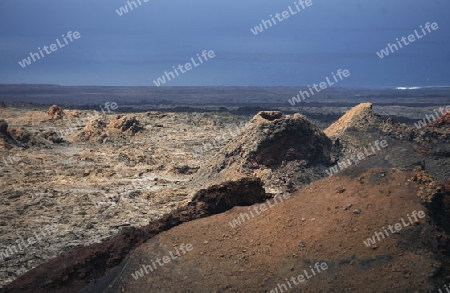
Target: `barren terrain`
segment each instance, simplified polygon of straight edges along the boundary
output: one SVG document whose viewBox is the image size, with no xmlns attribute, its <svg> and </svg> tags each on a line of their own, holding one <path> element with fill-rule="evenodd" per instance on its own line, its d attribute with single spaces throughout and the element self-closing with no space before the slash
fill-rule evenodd
<svg viewBox="0 0 450 293">
<path fill-rule="evenodd" d="M 134 292 L 149 291 L 172 292 L 224 291 L 233 292 L 268 292 L 289 276 L 296 275 L 306 266 L 317 261 L 327 261 L 330 269 L 294 292 L 322 292 L 363 291 L 368 282 L 378 284 L 387 279 L 383 288 L 367 287 L 366 292 L 408 292 L 408 288 L 428 293 L 440 287 L 449 273 L 446 268 L 447 192 L 443 185 L 448 184 L 450 171 L 449 124 L 444 118 L 422 129 L 395 122 L 403 119 L 422 119 L 435 108 L 361 104 L 328 128 L 330 116 L 316 114 L 321 107 L 302 107 L 304 115 L 268 111 L 254 115 L 238 115 L 228 112 L 168 112 L 152 111 L 131 113 L 111 112 L 104 113 L 75 109 L 9 106 L 0 110 L 0 118 L 4 120 L 0 150 L 0 198 L 2 202 L 0 219 L 2 259 L 0 265 L 1 286 L 9 284 L 7 291 L 67 292 L 68 286 L 93 292 Z M 362 242 L 382 227 L 414 211 L 426 211 L 426 219 L 398 236 L 394 235 L 375 249 L 366 248 Z M 166 254 L 171 247 L 190 242 L 194 248 L 192 253 L 149 276 L 136 281 L 130 276 L 146 261 Z M 290 196 L 289 200 L 233 229 L 229 223 L 248 208 L 233 206 L 252 205 L 264 198 Z M 385 140 L 389 146 L 330 177 L 327 171 L 376 141 Z M 225 207 L 219 198 L 247 197 L 255 192 L 244 179 L 259 180 L 264 196 L 245 202 L 226 199 Z M 35 232 L 53 225 L 54 230 L 21 250 L 18 245 L 35 236 Z M 207 190 L 204 196 L 199 190 L 232 180 L 239 187 L 224 187 L 228 192 Z M 331 114 L 339 116 L 351 107 L 330 107 Z M 99 278 L 99 287 L 87 284 Z M 395 113 L 395 120 L 385 119 Z M 208 209 L 209 204 L 222 208 Z M 239 197 L 236 190 L 245 189 Z M 398 285 L 391 285 L 400 278 Z"/>
</svg>

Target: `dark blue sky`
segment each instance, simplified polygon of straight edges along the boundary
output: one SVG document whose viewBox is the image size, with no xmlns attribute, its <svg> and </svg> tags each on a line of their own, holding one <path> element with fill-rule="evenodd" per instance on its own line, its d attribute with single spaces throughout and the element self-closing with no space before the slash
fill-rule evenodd
<svg viewBox="0 0 450 293">
<path fill-rule="evenodd" d="M 68 85 L 136 85 L 153 86 L 153 80 L 176 65 L 185 63 L 204 50 L 215 50 L 216 57 L 167 83 L 166 85 L 224 85 L 293 86 L 319 83 L 338 69 L 348 69 L 352 74 L 338 85 L 349 87 L 440 86 L 450 85 L 450 17 L 450 0 L 381 0 L 377 1 L 357 0 L 312 0 L 313 5 L 256 36 L 249 31 L 272 14 L 286 10 L 289 5 L 294 6 L 294 1 L 241 0 L 213 1 L 150 0 L 121 17 L 114 11 L 128 2 L 120 0 L 1 0 L 0 5 L 0 83 L 48 83 Z M 438 22 L 439 29 L 383 59 L 375 54 L 398 37 L 407 36 L 427 22 Z M 39 47 L 48 46 L 69 31 L 80 31 L 81 38 L 23 69 L 18 63 Z"/>
</svg>

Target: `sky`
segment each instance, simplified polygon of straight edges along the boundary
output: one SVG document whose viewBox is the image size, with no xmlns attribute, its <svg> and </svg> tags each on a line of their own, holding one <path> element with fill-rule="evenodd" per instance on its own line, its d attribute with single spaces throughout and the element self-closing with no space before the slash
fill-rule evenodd
<svg viewBox="0 0 450 293">
<path fill-rule="evenodd" d="M 450 0 L 376 0 L 312 0 L 310 6 L 255 35 L 250 29 L 274 15 L 295 7 L 294 1 L 242 0 L 217 1 L 195 0 L 190 1 L 172 0 L 141 0 L 137 7 L 120 16 L 116 11 L 128 3 L 122 0 L 0 0 L 0 83 L 21 83 L 78 85 L 156 86 L 155 81 L 176 66 L 186 63 L 205 50 L 214 50 L 215 57 L 194 68 L 166 81 L 162 86 L 295 86 L 317 84 L 329 78 L 340 69 L 347 69 L 351 74 L 335 86 L 347 87 L 450 86 Z M 428 22 L 436 22 L 439 28 L 381 59 L 376 53 L 403 36 L 407 37 Z M 49 46 L 58 39 L 64 44 L 63 37 L 69 32 L 80 32 L 80 38 L 33 62 L 23 68 L 18 62 L 30 56 L 30 52 L 38 53 L 38 47 Z"/>
</svg>

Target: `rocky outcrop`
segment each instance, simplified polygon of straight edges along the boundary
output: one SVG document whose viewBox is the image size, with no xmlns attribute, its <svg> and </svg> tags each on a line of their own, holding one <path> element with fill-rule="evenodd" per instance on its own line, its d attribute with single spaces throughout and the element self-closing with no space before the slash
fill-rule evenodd
<svg viewBox="0 0 450 293">
<path fill-rule="evenodd" d="M 117 129 L 126 134 L 134 135 L 135 134 L 143 130 L 143 128 L 139 121 L 135 116 L 123 115 L 118 115 L 115 120 L 113 120 L 108 124 L 108 128 L 111 129 Z"/>
<path fill-rule="evenodd" d="M 144 129 L 137 118 L 135 116 L 121 115 L 117 115 L 113 120 L 107 123 L 101 118 L 97 118 L 87 123 L 85 127 L 74 135 L 73 140 L 80 142 L 96 142 L 101 143 L 105 142 L 108 137 L 113 136 L 132 136 L 140 132 Z"/>
</svg>

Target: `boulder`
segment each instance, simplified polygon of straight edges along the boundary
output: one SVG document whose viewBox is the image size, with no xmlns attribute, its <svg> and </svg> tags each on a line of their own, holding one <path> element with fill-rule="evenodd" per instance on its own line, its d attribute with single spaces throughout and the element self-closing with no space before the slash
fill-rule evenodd
<svg viewBox="0 0 450 293">
<path fill-rule="evenodd" d="M 54 105 L 52 105 L 47 111 L 47 112 L 49 119 L 53 120 L 57 119 L 61 119 L 62 118 L 64 114 L 63 110 L 60 106 Z"/>
</svg>

